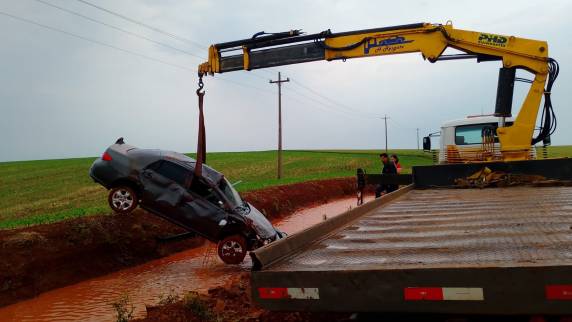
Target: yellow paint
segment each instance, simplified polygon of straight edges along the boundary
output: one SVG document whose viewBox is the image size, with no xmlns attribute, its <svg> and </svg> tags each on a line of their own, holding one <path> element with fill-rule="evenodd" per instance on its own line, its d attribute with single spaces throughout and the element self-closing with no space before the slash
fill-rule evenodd
<svg viewBox="0 0 572 322">
<path fill-rule="evenodd" d="M 250 70 L 250 53 L 247 47 L 245 46 L 243 46 L 243 59 L 244 61 L 243 66 L 244 70 Z"/>
<path fill-rule="evenodd" d="M 325 60 L 332 60 L 420 52 L 423 58 L 433 62 L 449 47 L 471 54 L 481 54 L 502 57 L 503 67 L 513 67 L 525 69 L 535 75 L 534 81 L 515 121 L 512 126 L 498 129 L 497 133 L 499 138 L 503 160 L 524 160 L 530 158 L 531 144 L 532 137 L 548 71 L 548 46 L 546 42 L 510 36 L 456 29 L 449 22 L 445 25 L 425 23 L 422 27 L 403 30 L 356 34 L 341 36 L 328 37 L 323 41 L 327 47 L 342 48 L 357 44 L 354 49 L 342 50 L 325 49 Z M 199 75 L 220 73 L 220 53 L 212 45 L 209 49 L 208 62 L 199 65 Z M 243 48 L 244 69 L 249 70 L 249 49 Z"/>
</svg>

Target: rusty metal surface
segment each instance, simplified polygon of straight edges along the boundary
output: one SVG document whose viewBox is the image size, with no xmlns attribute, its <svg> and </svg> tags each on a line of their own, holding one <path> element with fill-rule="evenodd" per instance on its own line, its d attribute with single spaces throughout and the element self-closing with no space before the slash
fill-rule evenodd
<svg viewBox="0 0 572 322">
<path fill-rule="evenodd" d="M 326 238 L 312 243 L 295 255 L 281 260 L 265 269 L 273 271 L 321 271 L 380 269 L 385 270 L 394 269 L 486 267 L 506 267 L 572 265 L 572 187 L 512 187 L 508 188 L 474 189 L 453 189 L 413 190 L 384 206 L 373 210 L 344 228 L 336 231 Z"/>
<path fill-rule="evenodd" d="M 301 232 L 276 241 L 249 253 L 253 262 L 253 270 L 259 270 L 278 261 L 304 248 L 312 243 L 345 226 L 373 210 L 388 204 L 393 200 L 400 197 L 413 189 L 414 185 L 409 185 L 358 207 L 313 226 Z"/>
</svg>

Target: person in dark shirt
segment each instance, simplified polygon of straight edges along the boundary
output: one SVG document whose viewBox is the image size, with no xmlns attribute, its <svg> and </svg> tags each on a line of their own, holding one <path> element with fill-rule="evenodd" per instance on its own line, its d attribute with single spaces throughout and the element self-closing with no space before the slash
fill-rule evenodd
<svg viewBox="0 0 572 322">
<path fill-rule="evenodd" d="M 381 153 L 380 157 L 383 167 L 382 174 L 397 174 L 397 170 L 395 165 L 389 158 L 387 153 Z M 380 184 L 376 189 L 375 194 L 377 199 L 383 195 L 397 190 L 397 185 L 385 184 Z"/>
<path fill-rule="evenodd" d="M 402 170 L 401 164 L 399 163 L 399 159 L 397 155 L 396 154 L 392 154 L 390 157 L 391 162 L 393 162 L 396 168 L 397 172 L 397 174 L 400 174 Z"/>
</svg>

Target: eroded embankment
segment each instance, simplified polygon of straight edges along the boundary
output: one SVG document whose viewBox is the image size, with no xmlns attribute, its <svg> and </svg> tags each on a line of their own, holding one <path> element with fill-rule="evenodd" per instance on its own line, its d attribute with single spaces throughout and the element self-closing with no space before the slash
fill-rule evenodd
<svg viewBox="0 0 572 322">
<path fill-rule="evenodd" d="M 258 321 L 263 322 L 282 321 L 295 322 L 293 321 L 334 322 L 350 321 L 351 314 L 345 313 L 323 313 L 301 312 L 272 312 L 261 309 L 252 301 L 249 277 L 250 273 L 245 272 L 230 279 L 225 285 L 209 289 L 207 294 L 193 292 L 189 293 L 183 298 L 163 306 L 151 307 L 147 308 L 147 317 L 136 321 L 144 322 L 151 321 L 157 322 L 186 321 L 236 321 L 251 322 Z"/>
<path fill-rule="evenodd" d="M 157 238 L 184 232 L 181 228 L 177 227 L 139 209 L 133 215 L 125 216 L 115 215 L 87 217 L 51 224 L 11 230 L 0 231 L 0 307 L 39 294 L 43 292 L 139 264 L 177 252 L 202 245 L 204 241 L 200 238 L 193 238 L 181 241 L 165 243 L 159 242 Z M 343 178 L 308 182 L 268 188 L 243 194 L 244 198 L 266 214 L 270 218 L 282 217 L 299 209 L 355 193 L 354 178 Z"/>
</svg>

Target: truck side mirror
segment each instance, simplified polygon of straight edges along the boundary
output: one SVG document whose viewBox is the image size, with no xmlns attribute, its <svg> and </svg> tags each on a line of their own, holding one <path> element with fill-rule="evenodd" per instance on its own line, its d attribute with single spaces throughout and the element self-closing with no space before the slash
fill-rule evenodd
<svg viewBox="0 0 572 322">
<path fill-rule="evenodd" d="M 423 138 L 423 150 L 426 151 L 430 151 L 431 149 L 431 140 L 429 136 Z"/>
</svg>

